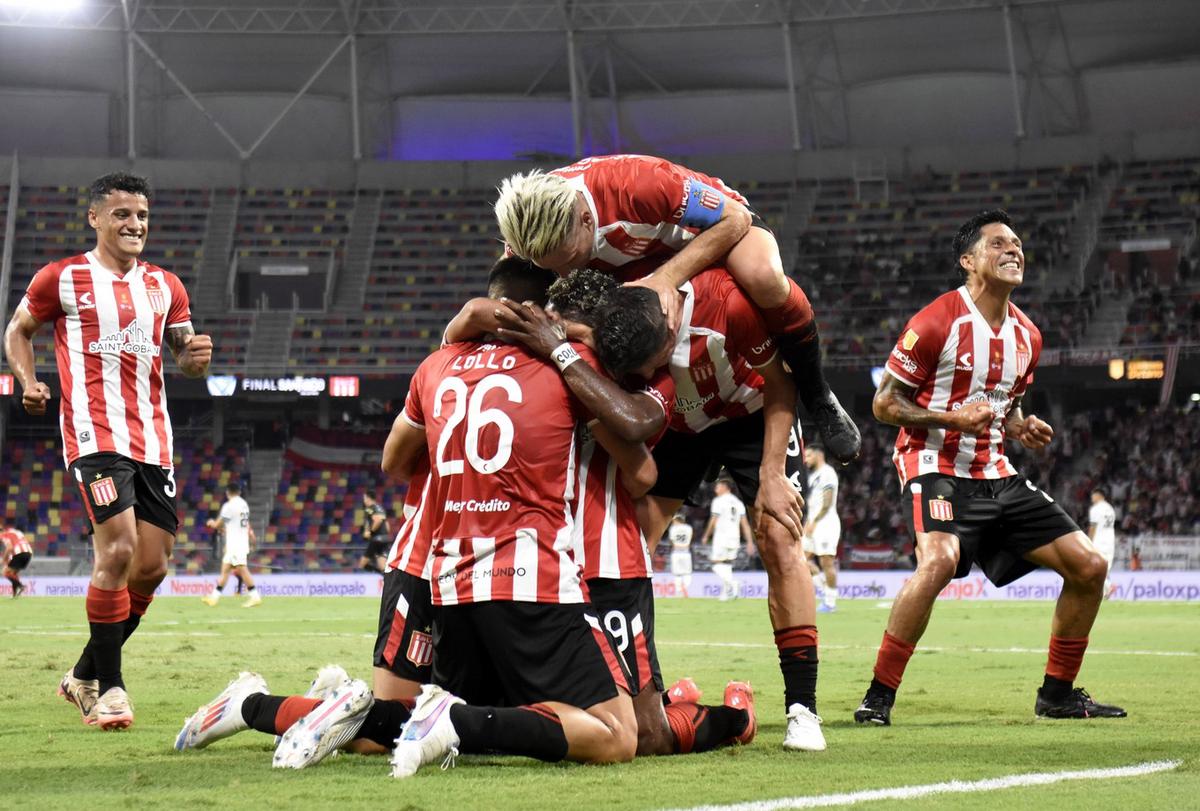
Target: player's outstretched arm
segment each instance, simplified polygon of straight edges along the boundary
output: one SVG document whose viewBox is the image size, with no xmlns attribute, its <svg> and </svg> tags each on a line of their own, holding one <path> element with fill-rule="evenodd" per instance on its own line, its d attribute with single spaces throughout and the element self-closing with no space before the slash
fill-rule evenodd
<svg viewBox="0 0 1200 811">
<path fill-rule="evenodd" d="M 609 378 L 603 375 L 586 362 L 569 362 L 559 367 L 564 381 L 581 404 L 622 440 L 639 443 L 647 441 L 658 435 L 665 425 L 666 415 L 661 405 L 651 397 L 641 393 L 631 393 Z M 534 354 L 548 360 L 568 341 L 566 327 L 540 307 L 502 298 L 498 306 L 493 302 L 496 317 L 501 324 L 496 333 L 509 341 L 522 344 Z"/>
<path fill-rule="evenodd" d="M 210 335 L 196 335 L 191 325 L 186 325 L 167 329 L 167 343 L 179 367 L 186 376 L 194 378 L 204 376 L 207 372 L 211 361 L 213 344 Z"/>
<path fill-rule="evenodd" d="M 4 340 L 4 349 L 8 364 L 23 391 L 22 404 L 27 413 L 31 415 L 44 415 L 51 396 L 49 387 L 36 379 L 36 366 L 32 339 L 43 323 L 30 314 L 23 306 L 18 306 L 5 331 Z"/>
<path fill-rule="evenodd" d="M 425 430 L 410 423 L 402 411 L 396 418 L 384 446 L 381 465 L 382 471 L 389 476 L 403 482 L 409 481 L 419 467 L 421 461 L 428 453 Z"/>
<path fill-rule="evenodd" d="M 804 501 L 801 494 L 788 479 L 786 472 L 787 450 L 795 418 L 795 388 L 791 378 L 784 369 L 778 354 L 766 364 L 757 369 L 764 379 L 763 398 L 764 434 L 763 450 L 759 473 L 760 483 L 755 505 L 761 522 L 764 513 L 784 526 L 797 542 L 801 541 L 802 516 Z"/>
<path fill-rule="evenodd" d="M 722 194 L 722 208 L 720 216 L 716 222 L 699 233 L 680 251 L 645 278 L 629 284 L 648 287 L 657 293 L 670 329 L 675 332 L 679 324 L 679 299 L 676 293 L 679 286 L 727 255 L 734 246 L 744 237 L 751 227 L 752 218 L 748 209 L 740 203 Z"/>
<path fill-rule="evenodd" d="M 955 412 L 935 412 L 917 406 L 914 401 L 915 389 L 905 384 L 895 377 L 885 372 L 873 400 L 873 414 L 878 421 L 894 426 L 915 428 L 936 427 L 977 435 L 989 430 L 995 415 L 990 405 L 983 401 L 966 404 Z"/>
</svg>

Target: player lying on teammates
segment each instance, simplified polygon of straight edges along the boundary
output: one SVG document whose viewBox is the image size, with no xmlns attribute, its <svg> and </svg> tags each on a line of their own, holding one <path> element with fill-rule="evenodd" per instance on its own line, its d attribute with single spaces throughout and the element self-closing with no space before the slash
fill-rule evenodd
<svg viewBox="0 0 1200 811">
<path fill-rule="evenodd" d="M 503 180 L 495 207 L 498 225 L 510 251 L 562 275 L 587 267 L 654 290 L 673 330 L 679 323 L 678 287 L 715 263 L 725 266 L 762 313 L 768 331 L 795 375 L 796 392 L 818 425 L 832 456 L 844 464 L 859 455 L 861 440 L 857 427 L 827 385 L 821 368 L 819 336 L 812 308 L 802 289 L 785 274 L 776 238 L 742 195 L 721 180 L 659 158 L 639 155 L 614 155 L 589 158 L 548 173 L 532 172 Z"/>
<path fill-rule="evenodd" d="M 1052 426 L 1021 409 L 1043 346 L 1040 330 L 1010 299 L 1023 280 L 1025 254 L 1005 211 L 983 211 L 962 224 L 954 241 L 954 258 L 965 284 L 935 299 L 909 321 L 891 353 L 874 400 L 874 415 L 882 422 L 901 427 L 893 457 L 899 476 L 908 523 L 916 541 L 917 571 L 903 586 L 893 605 L 867 693 L 854 715 L 856 722 L 889 725 L 896 694 L 908 662 L 929 621 L 937 596 L 953 578 L 966 576 L 975 562 L 996 586 L 1005 585 L 1039 567 L 1051 568 L 1064 578 L 1052 621 L 1048 665 L 1034 705 L 1036 716 L 1056 718 L 1124 717 L 1124 709 L 1098 703 L 1074 684 L 1104 592 L 1107 563 L 1060 505 L 1018 472 L 1004 453 L 1007 436 L 1032 449 L 1044 448 L 1053 438 Z"/>
<path fill-rule="evenodd" d="M 803 471 L 799 426 L 794 413 L 794 388 L 755 309 L 724 269 L 709 269 L 682 285 L 680 293 L 680 330 L 671 334 L 656 297 L 645 288 L 622 286 L 595 271 L 575 271 L 568 279 L 593 289 L 596 352 L 610 374 L 634 388 L 628 381 L 654 379 L 665 364 L 675 388 L 675 404 L 670 416 L 670 429 L 652 450 L 659 477 L 642 504 L 641 526 L 646 537 L 660 538 L 673 515 L 698 488 L 705 472 L 716 462 L 725 466 L 746 502 L 754 505 L 755 529 L 769 580 L 769 608 L 784 681 L 788 725 L 784 747 L 812 751 L 826 748 L 816 710 L 817 636 L 811 576 L 800 549 L 802 500 L 796 483 Z M 520 321 L 535 322 L 542 317 L 533 309 L 516 304 L 511 315 L 499 313 L 508 326 L 499 330 L 500 335 L 521 339 Z M 639 358 L 651 346 L 655 356 L 647 363 Z M 543 353 L 548 342 L 528 344 Z"/>
<path fill-rule="evenodd" d="M 385 751 L 408 713 L 393 701 L 371 701 L 364 685 L 346 682 L 330 697 L 330 713 L 315 707 L 322 693 L 337 680 L 334 668 L 323 669 L 308 697 L 265 696 L 266 684 L 255 674 L 244 673 L 213 701 L 191 716 L 176 742 L 176 748 L 198 748 L 248 727 L 279 733 L 292 726 L 276 753 L 275 765 L 309 765 L 351 738 L 355 751 Z M 418 575 L 427 571 L 428 538 L 419 541 L 424 520 L 423 483 L 413 480 L 406 501 L 406 525 L 398 535 L 390 559 L 393 568 L 387 575 L 376 654 L 376 698 L 410 698 L 421 681 L 429 681 L 428 582 Z M 681 700 L 673 703 L 678 720 L 672 726 L 683 731 L 682 740 L 668 743 L 663 751 L 697 751 L 731 741 L 736 734 L 746 740 L 753 735 L 752 707 L 701 708 Z M 514 260 L 504 260 L 493 272 L 489 292 L 495 297 L 507 287 L 509 295 L 534 299 L 539 291 L 517 288 L 518 272 L 503 285 L 504 270 L 513 268 Z M 734 688 L 735 702 L 748 703 L 748 688 Z M 653 480 L 653 465 L 649 463 L 650 477 L 634 487 L 641 493 Z M 629 466 L 645 468 L 650 460 L 639 443 L 642 459 Z M 598 539 L 604 532 L 595 522 L 591 534 Z M 325 742 L 323 746 L 305 745 L 316 737 Z M 655 693 L 660 718 L 663 714 L 661 697 Z M 661 404 L 658 408 L 660 423 L 663 410 Z"/>
</svg>

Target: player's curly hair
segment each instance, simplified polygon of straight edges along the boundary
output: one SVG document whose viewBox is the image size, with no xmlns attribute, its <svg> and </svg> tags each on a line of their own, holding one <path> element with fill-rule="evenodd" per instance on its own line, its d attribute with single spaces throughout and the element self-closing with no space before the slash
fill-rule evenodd
<svg viewBox="0 0 1200 811">
<path fill-rule="evenodd" d="M 596 324 L 594 314 L 604 302 L 609 293 L 620 286 L 616 280 L 605 274 L 589 269 L 580 269 L 574 271 L 567 276 L 558 278 L 550 287 L 548 294 L 548 301 L 563 317 L 585 324 L 594 328 Z"/>
<path fill-rule="evenodd" d="M 518 256 L 536 261 L 557 249 L 565 242 L 575 221 L 576 191 L 561 177 L 534 170 L 526 174 L 516 174 L 504 180 L 498 188 L 499 195 L 494 208 L 500 232 L 511 251 Z"/>
<path fill-rule="evenodd" d="M 148 202 L 152 197 L 152 191 L 149 181 L 144 177 L 122 171 L 118 171 L 101 176 L 92 182 L 89 189 L 90 205 L 96 205 L 102 202 L 111 192 L 120 191 L 146 196 Z"/>
<path fill-rule="evenodd" d="M 597 357 L 618 381 L 645 364 L 661 351 L 669 336 L 668 326 L 657 293 L 645 287 L 619 286 L 608 293 L 600 307 L 594 313 L 595 322 L 594 333 Z"/>
<path fill-rule="evenodd" d="M 527 260 L 516 256 L 503 258 L 497 261 L 489 273 L 488 282 L 488 297 L 495 299 L 505 297 L 519 302 L 532 301 L 541 306 L 545 306 L 547 291 L 557 277 L 553 272 L 537 267 Z"/>
<path fill-rule="evenodd" d="M 988 224 L 1001 223 L 1012 228 L 1013 222 L 1009 214 L 1004 209 L 993 209 L 983 211 L 966 220 L 959 228 L 953 240 L 953 264 L 965 278 L 967 272 L 960 266 L 960 257 L 970 252 L 981 237 L 982 228 Z"/>
</svg>

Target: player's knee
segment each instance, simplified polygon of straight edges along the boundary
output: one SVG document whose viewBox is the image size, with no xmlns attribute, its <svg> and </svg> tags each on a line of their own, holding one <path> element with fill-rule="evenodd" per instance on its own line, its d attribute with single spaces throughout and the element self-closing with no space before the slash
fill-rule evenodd
<svg viewBox="0 0 1200 811">
<path fill-rule="evenodd" d="M 1065 574 L 1066 578 L 1080 585 L 1086 586 L 1096 590 L 1102 590 L 1108 571 L 1108 565 L 1103 556 L 1095 552 L 1088 552 L 1080 558 L 1079 563 L 1069 572 Z"/>
<path fill-rule="evenodd" d="M 927 573 L 936 581 L 948 584 L 953 577 L 958 565 L 958 554 L 952 549 L 938 548 L 927 551 L 918 561 L 918 569 Z"/>
<path fill-rule="evenodd" d="M 605 762 L 619 763 L 632 761 L 636 755 L 638 747 L 638 732 L 635 724 L 623 724 L 617 724 L 617 728 L 612 730 L 612 740 L 608 749 L 608 758 Z"/>
</svg>

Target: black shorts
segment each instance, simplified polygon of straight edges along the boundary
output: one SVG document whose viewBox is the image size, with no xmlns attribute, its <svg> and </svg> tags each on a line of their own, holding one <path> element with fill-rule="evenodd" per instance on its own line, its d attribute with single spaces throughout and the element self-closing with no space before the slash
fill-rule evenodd
<svg viewBox="0 0 1200 811">
<path fill-rule="evenodd" d="M 1061 506 L 1022 475 L 990 480 L 981 480 L 931 473 L 911 479 L 903 489 L 904 511 L 910 532 L 947 532 L 959 538 L 960 556 L 954 578 L 966 577 L 973 563 L 978 564 L 993 584 L 1003 586 L 1038 568 L 1022 556 L 1080 528 Z"/>
<path fill-rule="evenodd" d="M 547 701 L 557 701 L 584 709 L 618 696 L 616 674 L 622 674 L 619 658 L 588 604 L 550 604 L 504 601 L 488 601 L 479 603 L 433 607 L 433 631 L 434 643 L 433 682 L 464 699 L 469 704 L 487 706 L 518 706 Z"/>
<path fill-rule="evenodd" d="M 758 213 L 752 209 L 747 209 L 751 215 L 751 226 L 759 228 L 773 234 L 772 230 Z"/>
<path fill-rule="evenodd" d="M 94 531 L 94 525 L 101 524 L 132 506 L 136 520 L 144 520 L 173 534 L 177 533 L 179 522 L 176 508 L 174 470 L 136 461 L 120 454 L 109 452 L 100 452 L 78 458 L 69 467 L 69 474 L 77 482 L 89 519 L 89 535 Z"/>
<path fill-rule="evenodd" d="M 660 693 L 665 689 L 655 647 L 653 586 L 650 578 L 623 579 L 595 578 L 587 581 L 592 606 L 605 632 L 624 661 L 631 695 L 636 695 L 651 686 Z"/>
<path fill-rule="evenodd" d="M 371 538 L 367 543 L 364 552 L 364 556 L 370 558 L 385 556 L 389 550 L 392 542 L 390 539 L 379 539 Z"/>
<path fill-rule="evenodd" d="M 431 590 L 428 581 L 398 569 L 389 569 L 384 575 L 379 615 L 378 630 L 373 659 L 374 666 L 388 670 L 400 678 L 415 681 L 422 684 L 431 682 L 433 650 Z"/>
<path fill-rule="evenodd" d="M 750 415 L 714 425 L 697 434 L 668 431 L 652 451 L 658 470 L 658 480 L 648 494 L 670 499 L 688 500 L 703 480 L 710 466 L 714 464 L 723 465 L 733 481 L 741 500 L 750 508 L 755 503 L 759 485 L 759 469 L 762 461 L 764 420 L 761 410 Z M 807 478 L 803 457 L 803 445 L 801 425 L 798 417 L 794 422 L 786 453 L 785 471 L 792 484 L 801 494 L 806 490 Z"/>
<path fill-rule="evenodd" d="M 16 572 L 24 570 L 28 565 L 32 557 L 32 552 L 22 552 L 13 555 L 10 560 L 6 568 Z"/>
</svg>

